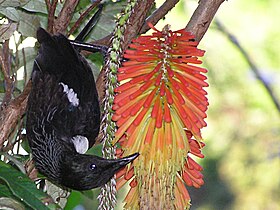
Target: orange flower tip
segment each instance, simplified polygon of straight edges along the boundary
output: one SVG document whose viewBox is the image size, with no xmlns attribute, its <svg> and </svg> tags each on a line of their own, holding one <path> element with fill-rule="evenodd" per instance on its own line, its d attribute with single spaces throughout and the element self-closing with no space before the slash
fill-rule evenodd
<svg viewBox="0 0 280 210">
<path fill-rule="evenodd" d="M 124 175 L 124 179 L 129 180 L 134 176 L 134 167 L 131 167 L 128 172 Z"/>
<path fill-rule="evenodd" d="M 186 184 L 186 185 L 191 186 L 193 185 L 193 183 L 191 179 L 187 173 L 185 172 L 183 172 L 182 177 L 184 181 Z"/>
<path fill-rule="evenodd" d="M 114 114 L 112 117 L 113 122 L 114 121 L 118 121 L 121 117 L 122 116 Z"/>
<path fill-rule="evenodd" d="M 203 169 L 203 167 L 201 166 L 190 157 L 188 155 L 187 160 L 187 161 L 184 166 L 186 168 L 195 169 L 193 170 L 202 171 Z"/>
<path fill-rule="evenodd" d="M 193 183 L 193 187 L 198 188 L 200 188 L 204 183 L 205 182 L 201 179 L 200 179 L 193 181 L 192 185 Z"/>
<path fill-rule="evenodd" d="M 201 149 L 202 148 L 205 146 L 205 143 L 200 141 L 199 144 Z"/>
<path fill-rule="evenodd" d="M 188 138 L 188 139 L 192 139 L 190 138 L 194 135 L 190 132 L 192 131 L 186 130 L 185 131 Z"/>
<path fill-rule="evenodd" d="M 129 184 L 131 188 L 135 188 L 137 186 L 137 182 L 135 178 L 129 183 L 131 184 Z"/>
<path fill-rule="evenodd" d="M 116 154 L 117 156 L 121 156 L 123 153 L 124 152 L 122 148 L 116 148 Z M 121 140 L 121 139 L 120 138 L 120 140 Z"/>
<path fill-rule="evenodd" d="M 112 107 L 113 110 L 118 110 L 120 107 L 116 104 L 115 103 Z"/>
<path fill-rule="evenodd" d="M 200 172 L 196 170 L 187 170 L 188 173 L 192 175 L 190 176 L 192 176 L 196 179 L 202 179 L 203 178 L 203 174 Z"/>
<path fill-rule="evenodd" d="M 173 99 L 171 93 L 169 89 L 166 89 L 166 97 L 168 104 L 172 105 L 173 103 Z"/>
<path fill-rule="evenodd" d="M 156 128 L 161 128 L 162 126 L 162 120 L 157 120 L 156 123 Z"/>
<path fill-rule="evenodd" d="M 154 96 L 157 90 L 155 88 L 148 96 L 145 101 L 143 107 L 146 108 L 150 107 L 151 104 L 153 99 L 154 99 Z"/>
<path fill-rule="evenodd" d="M 132 100 L 136 98 L 144 92 L 139 89 L 138 90 L 134 92 L 134 93 L 129 96 L 129 99 Z"/>
<path fill-rule="evenodd" d="M 164 121 L 167 123 L 171 123 L 172 119 L 171 118 L 170 111 L 168 110 L 166 110 L 164 114 Z"/>
<path fill-rule="evenodd" d="M 147 111 L 147 109 L 145 109 L 141 111 L 138 115 L 133 122 L 134 127 L 135 126 L 138 126 L 142 121 Z"/>
</svg>

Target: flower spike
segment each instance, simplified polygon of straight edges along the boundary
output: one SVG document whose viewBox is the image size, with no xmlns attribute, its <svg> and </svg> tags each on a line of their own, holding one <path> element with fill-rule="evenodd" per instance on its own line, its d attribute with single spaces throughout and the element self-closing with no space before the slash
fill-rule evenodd
<svg viewBox="0 0 280 210">
<path fill-rule="evenodd" d="M 147 24 L 155 31 L 149 36 L 141 36 L 134 40 L 129 49 L 124 53 L 124 58 L 129 59 L 118 70 L 118 77 L 119 87 L 115 88 L 114 113 L 113 118 L 118 126 L 115 136 L 114 143 L 119 142 L 121 148 L 118 157 L 136 152 L 140 153 L 139 158 L 133 162 L 133 166 L 129 166 L 123 171 L 118 174 L 117 187 L 122 186 L 129 179 L 131 188 L 125 200 L 127 209 L 139 209 L 179 209 L 190 208 L 190 197 L 184 184 L 198 188 L 203 184 L 202 167 L 194 160 L 193 156 L 204 158 L 201 150 L 204 145 L 201 135 L 201 129 L 206 126 L 205 118 L 208 102 L 204 88 L 208 86 L 205 74 L 207 70 L 195 65 L 203 63 L 197 58 L 204 55 L 204 51 L 196 48 L 198 43 L 194 41 L 194 36 L 184 30 L 171 31 L 169 25 L 165 26 L 162 31 L 157 30 L 152 24 Z"/>
</svg>

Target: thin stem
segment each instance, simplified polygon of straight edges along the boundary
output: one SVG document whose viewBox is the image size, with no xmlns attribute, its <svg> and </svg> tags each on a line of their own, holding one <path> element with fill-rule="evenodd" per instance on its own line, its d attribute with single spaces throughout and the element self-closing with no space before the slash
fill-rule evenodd
<svg viewBox="0 0 280 210">
<path fill-rule="evenodd" d="M 279 113 L 280 113 L 280 104 L 269 83 L 264 80 L 261 74 L 261 72 L 259 68 L 258 68 L 256 64 L 244 48 L 240 43 L 236 37 L 231 33 L 227 30 L 227 29 L 220 21 L 216 19 L 215 22 L 216 25 L 219 31 L 220 31 L 227 36 L 227 37 L 237 48 L 241 53 L 247 62 L 253 72 L 258 80 L 262 83 L 273 102 Z"/>
<path fill-rule="evenodd" d="M 70 30 L 67 35 L 68 36 L 74 32 L 80 25 L 81 23 L 90 12 L 101 2 L 99 1 L 98 1 L 94 3 L 89 6 L 86 11 L 85 11 L 81 14 L 79 18 L 75 23 Z"/>
<path fill-rule="evenodd" d="M 180 0 L 166 0 L 165 2 L 146 19 L 145 23 L 141 29 L 140 32 L 140 34 L 142 34 L 149 30 L 151 28 L 146 24 L 149 22 L 153 24 L 154 25 L 168 13 L 179 1 Z"/>
<path fill-rule="evenodd" d="M 47 2 L 47 6 L 48 10 L 48 31 L 51 33 L 53 33 L 54 19 L 55 19 L 54 15 L 55 17 L 55 12 L 58 1 L 59 0 L 53 0 L 52 3 L 53 4 L 48 4 L 49 3 L 51 2 Z"/>
<path fill-rule="evenodd" d="M 10 67 L 9 62 L 10 64 L 9 44 L 9 42 L 8 40 L 4 42 L 3 46 L 2 51 L 0 54 L 0 61 L 4 77 L 5 85 L 5 93 L 1 107 L 1 111 L 3 108 L 3 107 L 7 105 L 10 101 L 12 97 L 13 90 L 13 86 L 14 80 L 13 82 L 13 77 L 10 76 Z"/>
<path fill-rule="evenodd" d="M 63 7 L 54 23 L 54 32 L 56 33 L 60 33 L 64 34 L 72 18 L 76 7 L 79 2 L 79 0 L 68 0 L 64 3 Z"/>
</svg>

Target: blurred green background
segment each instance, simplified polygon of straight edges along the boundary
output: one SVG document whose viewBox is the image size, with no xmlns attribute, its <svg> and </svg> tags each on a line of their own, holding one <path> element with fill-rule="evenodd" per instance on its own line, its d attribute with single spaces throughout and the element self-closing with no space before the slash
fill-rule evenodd
<svg viewBox="0 0 280 210">
<path fill-rule="evenodd" d="M 205 184 L 201 189 L 189 189 L 192 200 L 192 209 L 204 210 L 221 209 L 274 210 L 280 209 L 280 115 L 267 92 L 261 82 L 257 79 L 239 50 L 216 28 L 214 21 L 198 47 L 207 51 L 202 61 L 209 71 L 208 76 L 209 89 L 207 87 L 209 101 L 209 105 L 207 122 L 208 126 L 202 131 L 206 146 L 203 150 L 205 157 L 201 162 L 204 168 Z M 238 1 L 225 1 L 219 9 L 215 17 L 237 38 L 260 70 L 263 78 L 271 86 L 279 101 L 280 97 L 280 29 L 279 25 L 280 15 L 280 0 L 254 0 Z M 160 27 L 167 23 L 171 24 L 173 29 L 179 29 L 185 27 L 188 19 L 197 5 L 197 1 L 185 1 L 180 2 L 172 12 L 166 16 L 165 20 Z"/>
</svg>

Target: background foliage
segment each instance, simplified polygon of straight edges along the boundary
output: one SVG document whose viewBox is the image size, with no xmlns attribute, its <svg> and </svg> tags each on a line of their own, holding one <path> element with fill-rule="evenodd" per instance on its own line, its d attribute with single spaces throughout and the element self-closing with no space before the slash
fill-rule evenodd
<svg viewBox="0 0 280 210">
<path fill-rule="evenodd" d="M 244 58 L 234 44 L 221 33 L 213 22 L 210 28 L 201 42 L 199 47 L 207 51 L 203 59 L 205 67 L 209 70 L 208 77 L 210 86 L 207 90 L 209 94 L 208 127 L 203 130 L 206 146 L 203 151 L 206 157 L 201 163 L 204 167 L 205 185 L 200 189 L 189 189 L 192 199 L 192 209 L 267 209 L 275 210 L 280 209 L 279 199 L 280 191 L 280 125 L 279 114 L 262 84 L 254 75 Z M 280 47 L 278 23 L 280 16 L 280 2 L 276 0 L 248 0 L 246 1 L 227 1 L 223 3 L 216 16 L 239 41 L 249 54 L 252 59 L 261 70 L 263 80 L 271 85 L 279 101 L 280 99 L 280 67 L 279 63 L 280 57 L 279 51 Z M 34 36 L 38 25 L 46 27 L 46 12 L 43 8 L 44 0 L 32 0 L 20 10 L 14 9 L 13 5 L 9 5 L 10 9 L 3 10 L 4 5 L 18 2 L 20 1 L 8 0 L 0 2 L 0 14 L 8 16 L 19 24 L 19 31 L 24 37 L 14 37 L 24 43 L 30 38 L 24 39 L 28 36 Z M 12 65 L 20 71 L 13 72 L 17 75 L 15 96 L 21 92 L 30 74 L 34 57 L 38 48 L 30 47 L 24 47 L 24 53 L 27 60 L 22 59 L 22 50 L 17 52 L 17 57 L 15 50 Z M 177 6 L 166 16 L 165 20 L 158 24 L 156 28 L 162 28 L 166 23 L 171 24 L 173 30 L 183 28 L 196 6 L 198 1 L 186 1 L 179 1 Z M 97 205 L 96 197 L 99 190 L 95 190 L 83 194 L 73 191 L 67 202 L 66 209 L 91 209 Z M 118 7 L 114 6 L 103 13 L 104 22 L 93 33 L 90 39 L 99 39 L 113 29 L 113 22 L 105 22 L 111 20 L 114 14 L 118 11 Z M 0 197 L 9 196 L 11 193 L 4 183 L 5 177 L 0 167 Z M 4 95 L 4 77 L 1 70 L 0 75 L 0 102 Z M 19 122 L 19 127 L 9 139 L 16 142 L 17 133 L 22 130 Z M 81 11 L 88 4 L 87 0 L 82 0 L 78 7 Z M 73 24 L 79 16 L 79 10 L 74 16 Z M 21 68 L 26 63 L 26 72 Z M 120 192 L 120 201 L 124 193 Z M 20 201 L 17 197 L 10 196 Z M 34 10 L 39 13 L 33 14 Z M 121 208 L 121 201 L 118 206 Z M 1 156 L 2 161 L 5 156 Z M 42 198 L 38 196 L 38 201 Z M 101 149 L 97 148 L 95 152 Z"/>
<path fill-rule="evenodd" d="M 280 115 L 263 86 L 253 73 L 241 53 L 217 28 L 214 22 L 200 43 L 200 48 L 205 49 L 204 64 L 209 70 L 208 77 L 210 86 L 207 90 L 209 94 L 208 127 L 202 132 L 207 144 L 204 150 L 205 158 L 202 163 L 205 177 L 205 185 L 199 190 L 191 190 L 193 209 L 268 209 L 275 210 L 280 209 L 279 199 L 280 189 L 280 181 L 279 177 L 280 169 Z M 227 1 L 222 4 L 215 18 L 222 22 L 227 28 L 239 41 L 249 54 L 252 60 L 258 67 L 265 82 L 269 83 L 280 101 L 280 67 L 279 62 L 280 56 L 278 52 L 280 45 L 279 38 L 280 32 L 279 28 L 275 27 L 280 16 L 280 2 L 273 0 L 264 1 L 258 0 L 250 0 L 248 1 Z M 186 1 L 178 6 L 177 14 L 183 14 L 193 7 L 193 2 Z M 180 27 L 185 26 L 183 22 Z"/>
</svg>

